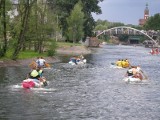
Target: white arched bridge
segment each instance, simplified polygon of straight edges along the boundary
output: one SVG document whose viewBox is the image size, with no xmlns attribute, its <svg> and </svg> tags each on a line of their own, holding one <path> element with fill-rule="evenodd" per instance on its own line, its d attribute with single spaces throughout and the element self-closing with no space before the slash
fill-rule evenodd
<svg viewBox="0 0 160 120">
<path fill-rule="evenodd" d="M 143 30 L 139 30 L 131 27 L 123 26 L 118 26 L 120 27 L 115 27 L 101 31 L 94 32 L 96 33 L 96 37 L 97 37 L 103 34 L 104 36 L 104 34 L 107 35 L 116 35 L 120 34 L 135 35 L 142 35 L 147 36 L 155 45 L 159 44 L 151 37 L 153 37 L 153 33 L 151 32 L 146 32 Z"/>
</svg>

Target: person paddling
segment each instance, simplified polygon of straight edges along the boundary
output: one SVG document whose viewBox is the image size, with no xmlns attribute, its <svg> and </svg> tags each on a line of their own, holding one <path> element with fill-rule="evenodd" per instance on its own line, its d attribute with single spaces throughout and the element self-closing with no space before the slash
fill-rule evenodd
<svg viewBox="0 0 160 120">
<path fill-rule="evenodd" d="M 153 55 L 155 54 L 155 50 L 152 48 L 150 53 Z"/>
<path fill-rule="evenodd" d="M 141 77 L 142 76 L 143 77 L 144 75 L 144 79 L 148 79 L 148 78 L 143 71 L 140 66 L 137 66 L 137 70 Z"/>
<path fill-rule="evenodd" d="M 159 49 L 157 47 L 155 50 L 155 54 L 159 55 L 157 54 L 159 54 Z"/>
<path fill-rule="evenodd" d="M 45 79 L 40 75 L 43 73 L 39 74 L 41 73 L 37 70 L 38 65 L 37 67 L 37 64 L 33 63 L 34 64 L 30 65 L 31 69 L 32 69 L 30 73 L 29 71 L 28 78 L 33 79 L 35 83 L 37 83 L 41 85 L 40 83 L 42 82 L 44 85 L 44 86 L 48 85 L 46 83 L 46 79 Z M 42 72 L 44 71 L 40 71 Z"/>
<path fill-rule="evenodd" d="M 37 69 L 37 71 L 40 77 L 43 81 L 43 85 L 46 86 L 48 85 L 46 79 L 43 75 L 44 72 L 42 67 L 38 66 Z"/>
</svg>

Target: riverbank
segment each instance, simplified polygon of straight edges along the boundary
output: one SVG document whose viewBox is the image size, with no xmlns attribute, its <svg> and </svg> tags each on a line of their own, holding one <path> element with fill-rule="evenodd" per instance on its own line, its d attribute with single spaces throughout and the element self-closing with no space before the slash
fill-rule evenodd
<svg viewBox="0 0 160 120">
<path fill-rule="evenodd" d="M 86 54 L 90 54 L 91 52 L 91 50 L 90 49 L 85 47 L 86 46 L 62 46 L 64 47 L 59 47 L 56 51 L 56 55 L 52 57 L 44 57 L 44 58 L 47 62 L 48 63 L 53 63 L 58 62 L 60 61 L 57 56 L 62 54 L 63 55 L 77 55 L 84 54 L 82 55 Z M 31 58 L 19 60 L 14 61 L 16 60 L 0 60 L 0 67 L 4 67 L 15 66 L 26 66 L 30 64 L 31 62 L 36 60 L 38 58 L 33 57 L 35 58 Z"/>
<path fill-rule="evenodd" d="M 91 49 L 88 48 L 84 46 L 64 46 L 62 47 L 61 47 L 56 50 L 57 54 L 61 54 L 72 55 L 79 55 L 84 54 L 82 55 L 86 54 L 90 54 L 91 53 Z"/>
</svg>

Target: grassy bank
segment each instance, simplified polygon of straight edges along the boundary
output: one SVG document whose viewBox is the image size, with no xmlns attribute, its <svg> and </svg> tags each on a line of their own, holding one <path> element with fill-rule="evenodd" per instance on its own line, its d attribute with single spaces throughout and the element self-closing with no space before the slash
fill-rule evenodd
<svg viewBox="0 0 160 120">
<path fill-rule="evenodd" d="M 47 53 L 45 52 L 41 54 L 38 53 L 33 51 L 28 50 L 26 51 L 21 51 L 18 57 L 19 59 L 23 59 L 32 58 L 40 56 L 47 57 Z M 4 60 L 2 61 L 6 60 L 10 60 L 12 56 L 12 51 L 7 51 L 7 53 L 5 57 L 0 58 L 0 60 Z"/>
<path fill-rule="evenodd" d="M 43 56 L 44 57 L 48 57 L 47 52 L 42 53 L 40 54 L 37 52 L 31 50 L 27 50 L 25 51 L 21 51 L 18 57 L 20 59 L 25 59 L 38 57 Z M 68 47 L 66 48 L 73 46 L 81 46 L 81 44 L 79 43 L 74 43 L 60 42 L 56 42 L 57 46 L 56 50 L 57 49 L 64 48 Z M 13 51 L 14 50 L 10 50 L 8 51 L 7 52 L 7 53 L 5 57 L 0 58 L 0 60 L 6 61 L 4 60 L 11 60 L 12 55 Z"/>
<path fill-rule="evenodd" d="M 74 43 L 62 42 L 57 42 L 57 44 L 58 48 L 65 47 L 77 46 L 81 46 L 81 44 L 79 43 Z"/>
</svg>

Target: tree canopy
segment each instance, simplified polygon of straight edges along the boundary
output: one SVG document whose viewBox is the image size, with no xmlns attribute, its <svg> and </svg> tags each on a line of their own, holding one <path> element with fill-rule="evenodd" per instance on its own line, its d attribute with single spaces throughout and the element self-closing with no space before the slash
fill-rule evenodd
<svg viewBox="0 0 160 120">
<path fill-rule="evenodd" d="M 49 4 L 49 6 L 54 10 L 52 11 L 56 11 L 56 13 L 59 17 L 59 23 L 62 29 L 64 35 L 65 35 L 65 31 L 68 29 L 67 18 L 70 16 L 71 12 L 73 9 L 75 5 L 76 4 L 80 1 L 78 0 L 66 0 L 68 1 L 64 0 L 55 0 L 55 2 L 52 1 L 54 0 L 48 0 Z M 85 22 L 84 23 L 84 37 L 88 36 L 92 36 L 93 34 L 93 32 L 92 32 L 95 26 L 95 21 L 92 16 L 92 12 L 97 14 L 101 14 L 102 13 L 101 9 L 98 5 L 98 3 L 104 1 L 102 0 L 81 0 L 82 2 L 82 10 L 84 13 Z"/>
<path fill-rule="evenodd" d="M 92 16 L 92 12 L 99 14 L 101 13 L 101 8 L 97 5 L 104 0 L 0 0 L 0 23 L 1 21 L 0 30 L 0 57 L 4 57 L 7 51 L 11 52 L 12 59 L 17 60 L 18 56 L 21 51 L 29 50 L 33 50 L 36 52 L 41 53 L 46 49 L 55 49 L 50 45 L 55 46 L 53 41 L 58 41 L 58 39 L 66 38 L 73 42 L 78 42 L 79 40 L 88 36 L 92 36 L 94 27 L 95 27 L 95 22 Z M 50 55 L 53 50 L 49 50 Z M 73 33 L 75 37 L 71 36 Z"/>
<path fill-rule="evenodd" d="M 160 14 L 158 13 L 159 14 L 155 14 L 155 15 L 150 17 L 145 24 L 144 27 L 146 30 L 160 30 Z"/>
<path fill-rule="evenodd" d="M 83 25 L 85 20 L 84 17 L 84 13 L 82 11 L 82 5 L 81 1 L 77 3 L 71 13 L 71 15 L 67 18 L 68 28 L 67 33 L 69 40 L 70 40 L 74 43 L 78 42 L 79 41 L 83 38 L 84 34 L 83 29 Z"/>
</svg>

